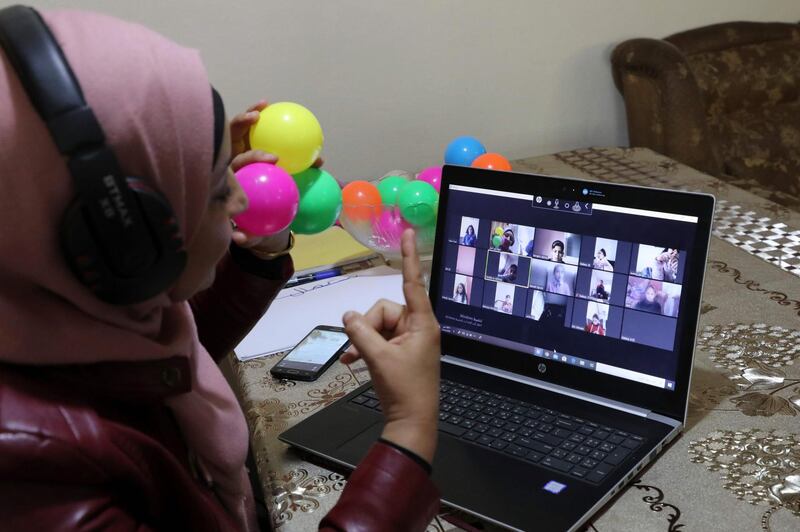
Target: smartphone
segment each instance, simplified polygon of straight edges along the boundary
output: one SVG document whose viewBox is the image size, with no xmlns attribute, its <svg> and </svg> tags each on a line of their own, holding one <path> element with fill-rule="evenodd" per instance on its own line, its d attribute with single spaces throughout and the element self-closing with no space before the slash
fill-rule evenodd
<svg viewBox="0 0 800 532">
<path fill-rule="evenodd" d="M 286 379 L 308 381 L 315 381 L 340 356 L 349 345 L 349 339 L 342 327 L 320 325 L 315 328 L 271 369 L 271 374 L 276 377 Z"/>
</svg>

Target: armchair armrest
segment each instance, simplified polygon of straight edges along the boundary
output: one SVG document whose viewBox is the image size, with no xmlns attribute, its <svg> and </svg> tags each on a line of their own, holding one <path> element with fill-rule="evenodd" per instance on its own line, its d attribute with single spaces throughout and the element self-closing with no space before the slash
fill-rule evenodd
<svg viewBox="0 0 800 532">
<path fill-rule="evenodd" d="M 647 147 L 712 175 L 718 175 L 722 168 L 721 160 L 708 134 L 705 103 L 686 59 L 678 48 L 663 40 L 641 38 L 625 41 L 616 47 L 611 58 L 614 81 L 625 102 L 630 145 Z"/>
</svg>

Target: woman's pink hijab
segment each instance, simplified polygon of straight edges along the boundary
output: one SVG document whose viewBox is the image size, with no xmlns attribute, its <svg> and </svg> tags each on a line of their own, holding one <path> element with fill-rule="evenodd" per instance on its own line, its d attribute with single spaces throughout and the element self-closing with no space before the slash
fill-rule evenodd
<svg viewBox="0 0 800 532">
<path fill-rule="evenodd" d="M 138 306 L 114 307 L 98 300 L 73 277 L 60 253 L 57 235 L 60 219 L 73 195 L 73 184 L 64 161 L 6 59 L 0 51 L 0 224 L 0 361 L 36 365 L 150 360 L 182 355 L 190 358 L 193 375 L 193 390 L 168 401 L 189 446 L 198 456 L 230 513 L 238 519 L 244 529 L 253 527 L 252 496 L 244 467 L 248 438 L 246 423 L 232 391 L 205 349 L 200 345 L 189 305 L 172 302 L 165 293 Z M 180 47 L 144 27 L 97 14 L 77 11 L 52 11 L 41 13 L 63 50 L 125 173 L 145 178 L 169 198 L 187 242 L 191 242 L 208 202 L 213 154 L 213 116 L 211 87 L 197 51 Z"/>
</svg>

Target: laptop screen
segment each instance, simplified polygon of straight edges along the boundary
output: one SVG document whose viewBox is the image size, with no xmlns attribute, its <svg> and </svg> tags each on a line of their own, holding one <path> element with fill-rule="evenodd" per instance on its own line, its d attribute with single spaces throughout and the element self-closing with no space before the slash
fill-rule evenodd
<svg viewBox="0 0 800 532">
<path fill-rule="evenodd" d="M 580 185 L 573 194 L 559 195 L 546 186 L 529 194 L 478 186 L 448 183 L 446 210 L 440 210 L 439 224 L 445 224 L 437 243 L 438 292 L 434 305 L 443 333 L 500 348 L 498 358 L 510 350 L 541 361 L 611 376 L 674 393 L 679 373 L 679 345 L 688 320 L 695 328 L 697 311 L 687 307 L 699 305 L 699 282 L 686 302 L 685 284 L 692 275 L 702 280 L 702 272 L 689 272 L 689 266 L 698 262 L 692 253 L 703 253 L 700 264 L 704 263 L 707 241 L 699 244 L 698 217 L 671 211 L 668 204 L 629 207 L 611 203 L 589 185 Z M 483 362 L 495 365 L 490 357 Z"/>
</svg>

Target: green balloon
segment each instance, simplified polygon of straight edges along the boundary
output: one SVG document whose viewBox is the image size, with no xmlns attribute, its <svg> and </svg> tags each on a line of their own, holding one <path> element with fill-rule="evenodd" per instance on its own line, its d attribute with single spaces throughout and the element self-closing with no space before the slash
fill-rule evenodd
<svg viewBox="0 0 800 532">
<path fill-rule="evenodd" d="M 290 227 L 297 234 L 313 234 L 321 232 L 333 225 L 342 210 L 342 190 L 332 175 L 325 171 L 317 168 L 310 168 L 293 176 L 300 195 L 298 211 L 296 216 Z"/>
<path fill-rule="evenodd" d="M 438 194 L 433 186 L 426 182 L 416 180 L 406 183 L 399 191 L 397 197 L 397 202 L 403 217 L 410 223 L 417 226 L 425 226 L 435 221 L 437 213 L 438 203 Z"/>
<path fill-rule="evenodd" d="M 492 242 L 493 246 L 499 248 L 502 242 L 502 238 L 500 236 L 496 235 L 495 234 L 492 238 Z"/>
<path fill-rule="evenodd" d="M 381 180 L 377 187 L 384 205 L 396 205 L 398 192 L 404 185 L 408 183 L 408 180 L 400 176 L 387 176 Z"/>
</svg>

